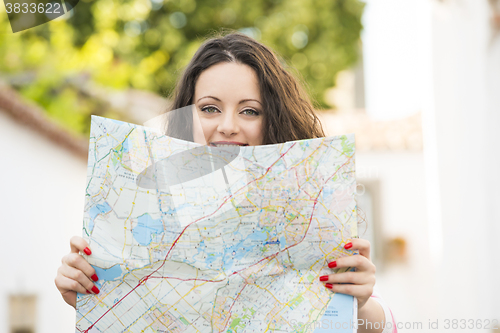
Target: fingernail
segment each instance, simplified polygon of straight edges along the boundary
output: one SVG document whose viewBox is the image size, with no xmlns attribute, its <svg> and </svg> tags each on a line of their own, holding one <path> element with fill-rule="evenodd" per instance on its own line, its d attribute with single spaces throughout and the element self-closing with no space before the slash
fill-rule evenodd
<svg viewBox="0 0 500 333">
<path fill-rule="evenodd" d="M 348 249 L 352 247 L 353 246 L 352 242 L 350 242 L 344 245 L 345 250 L 346 249 Z"/>
<path fill-rule="evenodd" d="M 96 294 L 99 294 L 100 291 L 99 290 L 96 286 L 93 286 L 91 290 Z"/>
<path fill-rule="evenodd" d="M 333 285 L 329 283 L 326 283 L 325 286 L 326 288 L 331 289 L 333 288 Z"/>
<path fill-rule="evenodd" d="M 329 268 L 335 268 L 337 265 L 336 261 L 332 261 L 334 262 L 330 262 L 328 265 Z"/>
<path fill-rule="evenodd" d="M 94 281 L 98 281 L 98 278 L 96 274 L 93 274 L 91 277 L 92 280 Z"/>
<path fill-rule="evenodd" d="M 86 255 L 91 255 L 91 250 L 87 247 L 83 250 Z"/>
<path fill-rule="evenodd" d="M 86 289 L 87 294 L 91 294 L 91 292 L 87 290 Z"/>
<path fill-rule="evenodd" d="M 330 278 L 327 276 L 322 276 L 318 279 L 320 279 L 320 281 L 324 282 L 322 281 L 326 281 Z"/>
</svg>

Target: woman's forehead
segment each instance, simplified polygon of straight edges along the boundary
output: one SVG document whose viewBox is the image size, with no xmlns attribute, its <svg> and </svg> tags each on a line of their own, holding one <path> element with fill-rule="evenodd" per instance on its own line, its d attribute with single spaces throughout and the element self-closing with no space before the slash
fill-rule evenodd
<svg viewBox="0 0 500 333">
<path fill-rule="evenodd" d="M 249 66 L 232 62 L 230 63 L 225 62 L 210 67 L 201 73 L 196 83 L 194 100 L 197 101 L 201 98 L 208 96 L 214 97 L 220 99 L 254 99 L 260 101 L 260 91 L 258 78 L 254 70 Z"/>
</svg>

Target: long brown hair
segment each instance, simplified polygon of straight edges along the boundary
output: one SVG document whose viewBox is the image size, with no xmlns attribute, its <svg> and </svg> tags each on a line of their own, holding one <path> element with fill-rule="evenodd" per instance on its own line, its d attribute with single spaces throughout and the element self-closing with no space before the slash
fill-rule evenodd
<svg viewBox="0 0 500 333">
<path fill-rule="evenodd" d="M 195 85 L 201 73 L 211 66 L 223 62 L 234 62 L 251 67 L 257 73 L 264 112 L 264 132 L 263 144 L 283 143 L 289 141 L 323 137 L 324 133 L 309 97 L 296 79 L 286 70 L 277 57 L 269 48 L 242 33 L 233 32 L 224 36 L 220 35 L 204 42 L 197 51 L 179 79 L 173 94 L 173 103 L 170 110 L 175 110 L 193 104 Z M 186 140 L 193 141 L 192 118 L 192 112 L 173 112 L 168 115 L 169 119 L 166 135 Z"/>
</svg>

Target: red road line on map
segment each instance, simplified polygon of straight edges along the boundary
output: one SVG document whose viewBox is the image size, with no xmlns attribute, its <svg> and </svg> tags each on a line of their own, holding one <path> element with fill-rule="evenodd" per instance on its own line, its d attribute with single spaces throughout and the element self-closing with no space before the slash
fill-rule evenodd
<svg viewBox="0 0 500 333">
<path fill-rule="evenodd" d="M 175 240 L 171 247 L 167 253 L 163 262 L 158 269 L 157 269 L 149 275 L 140 280 L 138 284 L 129 292 L 124 296 L 109 309 L 90 326 L 87 330 L 83 331 L 84 333 L 88 333 L 89 330 L 101 319 L 110 311 L 124 299 L 144 282 L 145 282 L 164 265 L 167 258 L 172 249 L 188 227 L 202 219 L 206 218 L 206 216 L 191 223 L 186 226 Z M 303 241 L 307 234 L 313 217 L 315 207 L 317 203 L 319 196 L 323 190 L 321 189 L 318 194 L 314 202 L 310 220 L 308 226 L 304 235 L 300 241 L 268 257 L 264 258 L 242 270 L 230 274 L 233 275 L 257 264 L 263 261 L 276 256 L 280 253 L 285 251 L 299 244 Z M 287 154 L 290 149 L 296 144 L 294 143 L 285 153 L 281 154 L 279 158 L 269 167 L 267 169 L 265 174 L 260 177 L 262 178 L 283 156 Z M 337 170 L 334 174 L 327 179 L 327 181 L 333 177 L 348 163 L 349 163 L 352 158 L 353 157 L 349 157 L 347 161 L 341 166 Z M 218 209 L 208 216 L 215 214 L 229 199 L 226 199 L 218 208 Z M 252 182 L 249 182 L 243 188 L 248 185 Z M 206 281 L 209 282 L 215 282 L 213 281 Z M 236 194 L 239 190 L 235 192 Z M 231 306 L 230 310 L 233 308 Z M 239 297 L 239 295 L 235 300 Z"/>
<path fill-rule="evenodd" d="M 241 294 L 241 292 L 245 289 L 248 284 L 249 283 L 245 283 L 244 287 L 241 289 L 237 296 L 234 300 L 228 312 L 229 314 L 228 320 L 226 321 L 229 321 L 230 317 L 231 319 L 230 313 L 231 315 L 231 311 L 234 305 Z M 224 329 L 225 329 L 228 323 L 229 322 L 227 322 L 225 326 L 224 325 Z"/>
<path fill-rule="evenodd" d="M 167 253 L 165 259 L 166 261 L 169 254 L 183 234 L 187 228 L 198 221 L 215 214 L 229 199 L 228 197 L 212 214 L 199 218 L 200 219 L 194 221 L 186 226 L 175 240 Z M 296 144 L 294 142 L 287 151 L 280 155 L 280 156 L 271 166 L 267 168 L 266 173 L 259 178 L 261 178 L 266 175 L 269 171 L 283 156 L 287 154 L 290 149 Z M 244 188 L 254 181 L 251 181 L 241 188 Z M 160 266 L 157 270 L 161 268 L 163 266 Z M 236 193 L 241 190 L 241 189 L 235 192 Z"/>
<path fill-rule="evenodd" d="M 320 195 L 324 188 L 320 188 L 322 189 L 318 192 L 318 195 L 314 201 L 314 204 L 312 210 L 310 219 L 306 231 L 304 235 L 300 241 L 284 249 L 283 251 L 287 250 L 301 243 L 305 238 L 306 237 L 314 215 L 314 211 Z M 348 158 L 348 159 L 344 164 L 339 167 L 335 173 L 330 176 L 325 182 L 325 183 L 336 175 L 345 165 L 349 163 L 352 158 L 352 156 Z"/>
<path fill-rule="evenodd" d="M 140 280 L 138 284 L 128 293 L 124 296 L 110 308 L 100 317 L 88 328 L 84 332 L 86 333 L 110 311 L 131 293 L 136 289 L 144 282 L 148 280 L 151 276 L 153 274 L 163 267 L 168 256 L 180 238 L 184 233 L 187 228 L 191 225 L 206 217 L 206 216 L 191 223 L 186 226 L 175 240 L 167 253 L 163 262 L 156 270 L 149 275 Z M 285 155 L 287 154 L 290 149 L 294 147 L 296 143 L 293 143 L 287 151 L 280 155 L 280 157 L 269 167 L 267 169 L 265 174 L 261 176 L 261 178 L 268 173 L 271 168 Z M 210 216 L 216 213 L 229 199 L 228 197 L 218 208 L 218 209 L 208 216 Z M 249 182 L 243 188 L 248 185 L 252 182 Z M 78 330 L 81 332 L 83 331 Z"/>
<path fill-rule="evenodd" d="M 299 244 L 303 241 L 307 234 L 313 218 L 315 206 L 316 206 L 318 198 L 321 193 L 323 189 L 321 189 L 318 194 L 318 195 L 315 200 L 308 226 L 305 233 L 304 232 L 304 237 L 298 242 L 268 257 L 262 259 L 252 265 L 249 266 L 239 271 L 234 272 L 230 275 L 232 275 L 236 274 L 244 270 L 256 265 L 261 262 L 265 260 L 270 259 L 277 256 L 278 254 L 283 252 Z M 339 170 L 340 170 L 348 163 L 349 163 L 352 157 L 350 157 L 344 164 L 337 169 L 337 171 L 328 178 L 327 181 L 329 180 L 337 174 Z M 233 304 L 229 310 L 229 314 L 230 314 L 233 306 L 240 295 L 240 294 L 246 286 L 248 284 L 246 284 L 244 288 L 243 288 L 235 299 L 233 303 Z M 224 330 L 226 328 L 227 324 L 224 326 Z"/>
</svg>

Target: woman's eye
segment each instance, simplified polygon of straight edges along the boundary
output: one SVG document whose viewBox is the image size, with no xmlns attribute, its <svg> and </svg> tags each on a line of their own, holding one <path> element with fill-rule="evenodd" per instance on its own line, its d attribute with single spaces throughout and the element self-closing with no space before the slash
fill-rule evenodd
<svg viewBox="0 0 500 333">
<path fill-rule="evenodd" d="M 246 109 L 241 112 L 248 115 L 259 115 L 259 112 L 256 111 L 252 109 Z"/>
<path fill-rule="evenodd" d="M 212 106 L 206 106 L 208 107 L 203 107 L 201 110 L 208 113 L 215 113 L 219 111 L 218 109 Z"/>
</svg>

